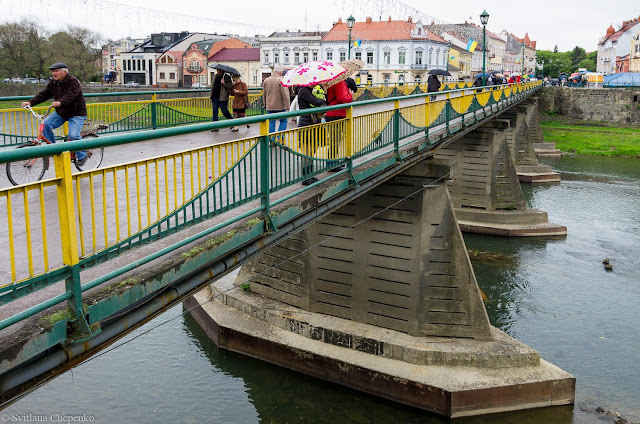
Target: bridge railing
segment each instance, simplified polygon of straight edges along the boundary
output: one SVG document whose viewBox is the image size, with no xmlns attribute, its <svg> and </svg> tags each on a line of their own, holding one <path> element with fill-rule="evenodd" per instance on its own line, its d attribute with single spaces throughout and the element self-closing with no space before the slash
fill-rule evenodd
<svg viewBox="0 0 640 424">
<path fill-rule="evenodd" d="M 69 143 L 59 143 L 26 149 L 13 149 L 0 152 L 0 164 L 29 158 L 54 156 L 55 178 L 0 190 L 0 242 L 5 248 L 0 258 L 6 265 L 0 271 L 0 305 L 60 281 L 67 281 L 65 293 L 15 316 L 0 321 L 0 329 L 62 301 L 72 299 L 75 311 L 82 310 L 82 293 L 131 269 L 126 267 L 89 282 L 80 282 L 80 272 L 132 250 L 249 202 L 260 200 L 255 208 L 213 228 L 220 229 L 252 214 L 261 213 L 266 231 L 274 230 L 269 208 L 288 198 L 336 176 L 347 174 L 356 185 L 353 169 L 383 155 L 395 152 L 397 160 L 401 160 L 400 147 L 424 139 L 421 149 L 433 148 L 431 138 L 436 133 L 451 134 L 501 111 L 540 88 L 539 82 L 514 85 L 450 91 L 432 95 L 416 94 L 394 99 L 378 99 L 355 103 L 347 107 L 345 119 L 272 133 L 268 132 L 268 119 L 290 118 L 298 115 L 344 109 L 344 105 L 210 123 L 107 136 L 96 139 L 71 142 L 74 148 L 80 150 L 121 145 L 138 141 L 238 125 L 260 123 L 260 135 L 73 174 L 71 170 Z M 346 169 L 278 200 L 271 199 L 272 193 L 323 173 L 345 163 Z M 385 104 L 385 109 L 374 113 L 353 114 L 356 110 L 373 104 Z M 139 265 L 158 257 L 152 254 L 134 263 Z M 211 229 L 188 239 L 192 241 L 211 233 Z M 410 104 L 400 105 L 406 99 Z"/>
<path fill-rule="evenodd" d="M 180 97 L 179 94 L 194 94 L 194 90 L 177 90 L 166 92 L 154 92 L 86 94 L 86 98 L 96 98 L 120 96 L 151 96 L 146 100 L 137 100 L 133 101 L 88 103 L 85 129 L 102 134 L 137 131 L 211 121 L 211 105 L 208 97 Z M 31 113 L 21 108 L 0 109 L 0 146 L 18 145 L 36 137 L 38 132 L 37 121 Z M 357 93 L 354 100 L 365 100 L 423 93 L 427 91 L 426 83 L 412 84 L 387 84 L 364 86 Z M 253 89 L 249 94 L 249 107 L 246 112 L 247 116 L 264 114 L 262 91 Z M 468 88 L 471 83 L 456 82 L 443 84 L 440 91 Z M 55 137 L 63 139 L 67 131 L 66 125 L 54 131 Z M 31 97 L 3 97 L 1 100 L 16 101 L 27 100 Z M 158 94 L 179 96 L 174 98 L 159 99 Z M 40 113 L 44 113 L 46 106 L 33 108 Z M 220 111 L 218 119 L 225 119 Z M 229 105 L 233 100 L 233 96 L 229 99 Z"/>
</svg>

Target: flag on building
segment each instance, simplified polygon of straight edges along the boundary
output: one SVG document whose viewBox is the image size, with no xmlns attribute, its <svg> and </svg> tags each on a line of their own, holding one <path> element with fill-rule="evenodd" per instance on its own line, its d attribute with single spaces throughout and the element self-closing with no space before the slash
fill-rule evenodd
<svg viewBox="0 0 640 424">
<path fill-rule="evenodd" d="M 362 43 L 361 38 L 360 40 L 359 38 L 355 40 L 353 44 L 355 48 L 356 47 L 360 47 Z"/>
<path fill-rule="evenodd" d="M 467 46 L 467 50 L 473 53 L 475 50 L 478 44 L 478 42 L 472 39 L 469 39 Z"/>
</svg>

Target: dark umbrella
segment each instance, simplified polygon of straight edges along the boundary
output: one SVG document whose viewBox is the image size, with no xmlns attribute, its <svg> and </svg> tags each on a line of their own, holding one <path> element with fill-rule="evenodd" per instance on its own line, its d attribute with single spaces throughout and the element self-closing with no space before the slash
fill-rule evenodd
<svg viewBox="0 0 640 424">
<path fill-rule="evenodd" d="M 433 69 L 429 71 L 428 74 L 433 75 L 451 76 L 451 75 L 448 71 L 440 69 Z"/>
<path fill-rule="evenodd" d="M 475 78 L 483 78 L 483 76 L 488 78 L 490 76 L 501 72 L 499 71 L 491 71 L 493 72 L 485 73 L 486 74 L 480 73 L 475 75 Z"/>
<path fill-rule="evenodd" d="M 222 64 L 217 64 L 210 66 L 215 69 L 219 69 L 225 71 L 223 72 L 229 73 L 233 75 L 237 75 L 239 76 L 241 75 L 239 71 L 235 68 Z"/>
</svg>

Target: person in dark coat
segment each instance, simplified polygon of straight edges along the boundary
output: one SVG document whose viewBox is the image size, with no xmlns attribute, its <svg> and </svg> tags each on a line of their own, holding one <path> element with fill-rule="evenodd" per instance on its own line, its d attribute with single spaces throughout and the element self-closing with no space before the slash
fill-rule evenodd
<svg viewBox="0 0 640 424">
<path fill-rule="evenodd" d="M 435 92 L 439 91 L 441 84 L 441 83 L 437 77 L 437 76 L 433 75 L 429 75 L 427 83 L 427 92 Z"/>
<path fill-rule="evenodd" d="M 326 101 L 314 95 L 313 92 L 314 87 L 299 86 L 297 91 L 299 110 L 303 110 L 326 105 Z M 300 131 L 300 141 L 303 154 L 312 157 L 315 153 L 317 148 L 318 140 L 315 139 L 318 134 L 312 134 L 312 131 Z M 319 123 L 319 120 L 316 114 L 301 115 L 298 124 L 299 128 Z M 310 160 L 303 160 L 303 174 L 306 175 L 313 173 L 313 162 Z M 319 180 L 313 176 L 301 182 L 304 185 L 311 185 Z"/>
<path fill-rule="evenodd" d="M 230 75 L 225 73 L 221 69 L 217 69 L 217 73 L 213 81 L 210 92 L 210 99 L 212 106 L 212 121 L 215 122 L 219 120 L 219 109 L 227 119 L 234 119 L 228 109 L 229 92 L 233 92 L 233 84 Z M 212 132 L 218 131 L 217 129 L 213 129 Z"/>
<path fill-rule="evenodd" d="M 69 74 L 66 63 L 59 62 L 52 65 L 48 68 L 52 71 L 52 78 L 45 88 L 27 102 L 22 102 L 22 106 L 35 106 L 53 97 L 52 106 L 56 109 L 44 120 L 44 128 L 42 134 L 48 141 L 55 143 L 55 137 L 53 130 L 68 122 L 69 130 L 69 141 L 81 139 L 81 129 L 86 119 L 87 115 L 86 103 L 82 92 L 80 83 L 77 78 Z M 86 160 L 86 152 L 82 151 L 75 152 L 76 159 L 76 163 L 82 166 Z"/>
</svg>

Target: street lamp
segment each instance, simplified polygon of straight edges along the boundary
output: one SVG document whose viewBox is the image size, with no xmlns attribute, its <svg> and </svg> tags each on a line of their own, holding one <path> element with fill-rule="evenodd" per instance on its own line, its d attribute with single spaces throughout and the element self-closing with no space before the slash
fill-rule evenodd
<svg viewBox="0 0 640 424">
<path fill-rule="evenodd" d="M 349 30 L 348 43 L 348 59 L 350 59 L 351 41 L 351 33 L 355 22 L 355 18 L 351 15 L 347 18 L 347 25 Z"/>
<path fill-rule="evenodd" d="M 451 42 L 449 42 L 447 43 L 446 60 L 446 70 L 448 73 L 449 68 L 449 64 L 451 47 Z"/>
<path fill-rule="evenodd" d="M 524 64 L 525 56 L 525 44 L 523 40 L 521 47 L 522 45 L 522 79 L 524 79 L 525 67 L 525 62 Z"/>
<path fill-rule="evenodd" d="M 483 26 L 483 86 L 487 85 L 486 84 L 486 77 L 485 73 L 486 61 L 486 26 L 488 22 L 489 16 L 485 9 L 480 15 L 480 19 Z"/>
</svg>

